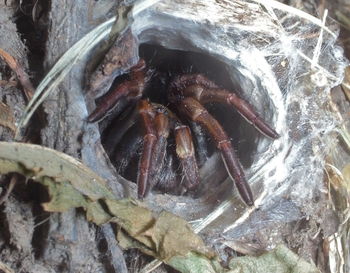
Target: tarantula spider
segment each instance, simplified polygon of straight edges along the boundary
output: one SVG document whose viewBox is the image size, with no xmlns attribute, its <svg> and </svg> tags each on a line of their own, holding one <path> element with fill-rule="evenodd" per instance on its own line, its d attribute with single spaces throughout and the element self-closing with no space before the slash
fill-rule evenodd
<svg viewBox="0 0 350 273">
<path fill-rule="evenodd" d="M 211 102 L 216 102 L 231 105 L 249 122 L 264 135 L 274 139 L 279 137 L 278 133 L 267 124 L 255 111 L 251 105 L 233 93 L 220 87 L 200 74 L 188 74 L 174 77 L 169 85 L 167 96 L 168 100 L 168 106 L 156 104 L 142 98 L 145 89 L 150 77 L 147 73 L 145 61 L 141 59 L 137 65 L 131 68 L 129 78 L 118 85 L 115 89 L 103 96 L 100 103 L 88 118 L 88 122 L 95 122 L 102 119 L 116 105 L 122 100 L 127 103 L 137 102 L 136 110 L 143 128 L 144 133 L 142 150 L 139 162 L 139 169 L 137 177 L 138 197 L 143 198 L 158 181 L 159 173 L 163 166 L 166 155 L 167 140 L 170 130 L 173 130 L 176 146 L 176 153 L 182 167 L 184 178 L 182 185 L 190 191 L 198 187 L 200 183 L 199 173 L 190 128 L 185 124 L 186 120 L 197 123 L 207 131 L 220 151 L 228 174 L 234 182 L 244 202 L 248 205 L 253 205 L 254 201 L 252 192 L 246 180 L 244 172 L 237 156 L 232 146 L 230 139 L 218 121 L 202 105 Z"/>
</svg>

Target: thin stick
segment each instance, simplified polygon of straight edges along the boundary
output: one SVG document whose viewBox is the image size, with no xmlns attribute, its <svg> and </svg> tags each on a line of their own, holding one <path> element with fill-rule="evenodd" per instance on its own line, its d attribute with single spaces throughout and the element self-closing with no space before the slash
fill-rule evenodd
<svg viewBox="0 0 350 273">
<path fill-rule="evenodd" d="M 10 181 L 9 185 L 5 194 L 0 199 L 0 205 L 7 200 L 13 189 L 17 182 L 18 176 L 15 174 L 13 174 Z"/>
<path fill-rule="evenodd" d="M 321 28 L 320 33 L 315 49 L 311 65 L 312 70 L 318 63 L 319 57 L 321 52 L 321 48 L 323 40 L 323 34 L 324 30 L 325 29 Z M 325 26 L 326 20 L 328 13 L 328 11 L 327 8 L 324 12 L 322 23 L 323 23 L 323 26 Z"/>
</svg>

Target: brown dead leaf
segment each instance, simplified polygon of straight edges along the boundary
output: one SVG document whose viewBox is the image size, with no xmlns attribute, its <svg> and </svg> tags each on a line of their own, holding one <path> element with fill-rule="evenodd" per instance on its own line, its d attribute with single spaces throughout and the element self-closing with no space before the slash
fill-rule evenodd
<svg viewBox="0 0 350 273">
<path fill-rule="evenodd" d="M 117 219 L 111 221 L 118 223 L 129 236 L 143 244 L 144 250 L 148 250 L 152 249 L 156 254 L 157 258 L 161 260 L 166 261 L 177 255 L 184 256 L 190 252 L 194 252 L 212 258 L 214 255 L 205 245 L 201 238 L 194 233 L 190 225 L 183 219 L 171 213 L 164 211 L 157 216 L 153 215 L 150 210 L 141 206 L 141 204 L 135 201 L 125 200 L 111 201 L 106 199 L 106 203 L 110 211 Z M 124 240 L 128 244 L 123 246 L 127 247 L 131 241 Z"/>
<path fill-rule="evenodd" d="M 194 233 L 190 225 L 180 217 L 167 212 L 163 212 L 157 215 L 145 207 L 143 203 L 136 200 L 116 200 L 101 178 L 78 161 L 62 153 L 37 145 L 17 143 L 0 142 L 0 173 L 18 172 L 28 177 L 36 180 L 47 187 L 50 198 L 50 202 L 42 204 L 45 210 L 50 211 L 62 212 L 72 208 L 83 207 L 87 212 L 88 219 L 98 224 L 104 223 L 109 221 L 117 223 L 127 235 L 144 247 L 152 251 L 154 256 L 162 260 L 167 261 L 175 255 L 185 255 L 190 252 L 194 252 L 209 257 L 213 255 L 205 246 L 200 237 Z M 105 209 L 99 202 L 105 203 Z"/>
<path fill-rule="evenodd" d="M 115 200 L 105 200 L 109 210 L 115 218 L 112 222 L 115 222 L 130 236 L 141 243 L 146 247 L 150 249 L 154 249 L 155 245 L 148 231 L 154 225 L 155 219 L 150 210 L 142 206 L 142 204 L 137 201 L 123 200 L 113 201 Z"/>
<path fill-rule="evenodd" d="M 8 53 L 2 49 L 0 47 L 0 56 L 15 73 L 17 77 L 23 88 L 23 90 L 26 96 L 27 100 L 30 100 L 33 96 L 35 90 L 30 80 L 28 75 L 25 71 L 23 67 Z"/>
<path fill-rule="evenodd" d="M 156 246 L 158 254 L 163 261 L 167 261 L 175 256 L 184 256 L 191 252 L 195 252 L 210 258 L 212 258 L 216 255 L 207 248 L 201 238 L 194 233 L 191 226 L 183 219 L 175 215 L 165 211 L 162 211 L 155 222 L 154 226 L 152 230 L 152 238 Z"/>
<path fill-rule="evenodd" d="M 101 64 L 97 68 L 97 70 L 90 76 L 90 80 L 88 94 L 95 98 L 100 96 L 107 92 L 110 87 L 114 81 L 115 77 L 126 71 L 126 70 L 136 63 L 137 59 L 137 55 L 138 49 L 137 43 L 131 32 L 132 31 L 127 31 L 119 37 L 111 48 L 110 48 Z"/>
<path fill-rule="evenodd" d="M 219 273 L 251 272 L 276 272 L 313 273 L 318 272 L 315 267 L 306 263 L 285 248 L 278 248 L 273 253 L 264 255 L 258 258 L 249 258 L 236 259 L 230 263 L 231 269 L 223 268 L 210 249 L 206 247 L 201 238 L 195 234 L 189 224 L 181 218 L 168 212 L 157 214 L 146 208 L 142 202 L 128 199 L 116 200 L 112 194 L 105 185 L 103 180 L 78 161 L 68 156 L 53 150 L 36 145 L 20 143 L 12 143 L 0 142 L 0 174 L 6 174 L 12 172 L 18 172 L 46 186 L 51 200 L 43 205 L 45 210 L 60 212 L 77 207 L 81 207 L 86 210 L 88 219 L 97 224 L 102 224 L 108 222 L 115 222 L 120 228 L 122 232 L 118 234 L 119 244 L 126 247 L 136 247 L 145 253 L 163 261 L 169 265 L 183 273 L 198 273 L 202 272 Z M 272 271 L 277 268 L 282 270 Z"/>
<path fill-rule="evenodd" d="M 0 166 L 0 172 L 4 173 L 13 172 L 18 172 L 37 180 L 46 177 L 51 177 L 56 183 L 63 182 L 61 183 L 69 182 L 75 190 L 94 201 L 104 198 L 114 199 L 114 196 L 108 188 L 105 181 L 101 177 L 85 166 L 79 161 L 65 154 L 42 146 L 23 143 L 16 143 L 0 142 Z"/>
</svg>

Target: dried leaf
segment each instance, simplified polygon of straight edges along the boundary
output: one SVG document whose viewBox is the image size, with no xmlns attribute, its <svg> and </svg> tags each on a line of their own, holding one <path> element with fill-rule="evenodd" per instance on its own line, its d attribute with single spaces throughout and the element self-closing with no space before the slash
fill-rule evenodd
<svg viewBox="0 0 350 273">
<path fill-rule="evenodd" d="M 114 43 L 112 47 L 109 49 L 102 62 L 97 68 L 94 73 L 90 76 L 90 80 L 88 94 L 94 97 L 98 97 L 106 93 L 111 86 L 116 76 L 120 75 L 125 72 L 137 62 L 138 50 L 137 42 L 132 34 L 130 30 L 128 30 L 121 35 Z"/>
<path fill-rule="evenodd" d="M 210 250 L 205 245 L 201 238 L 194 233 L 188 223 L 179 217 L 167 212 L 162 212 L 158 215 L 145 207 L 141 202 L 134 200 L 115 200 L 112 194 L 105 185 L 104 181 L 78 161 L 66 155 L 53 150 L 36 145 L 17 143 L 10 143 L 0 142 L 0 174 L 5 174 L 11 172 L 18 172 L 43 184 L 48 188 L 50 202 L 42 204 L 46 210 L 61 212 L 72 208 L 81 207 L 86 210 L 88 219 L 97 224 L 102 224 L 109 221 L 118 224 L 121 229 L 118 235 L 119 243 L 126 247 L 136 247 L 145 253 L 153 256 L 163 261 L 183 273 L 199 273 L 203 272 L 222 273 L 243 273 L 247 272 L 254 273 L 266 272 L 293 273 L 314 273 L 319 272 L 316 267 L 302 260 L 295 254 L 283 246 L 277 248 L 273 251 L 257 258 L 249 257 L 242 257 L 236 258 L 231 261 L 229 270 L 223 268 Z"/>
<path fill-rule="evenodd" d="M 88 202 L 83 195 L 74 189 L 72 185 L 68 182 L 55 183 L 52 178 L 46 177 L 41 178 L 41 183 L 47 187 L 50 197 L 50 201 L 42 204 L 43 208 L 47 211 L 54 212 L 63 212 L 68 210 L 72 208 L 82 207 L 86 207 Z"/>
<path fill-rule="evenodd" d="M 23 67 L 16 61 L 14 57 L 13 57 L 8 53 L 2 49 L 0 47 L 0 56 L 8 65 L 15 73 L 24 90 L 26 96 L 29 101 L 33 96 L 35 90 L 32 84 L 28 75 L 25 71 Z"/>
<path fill-rule="evenodd" d="M 98 202 L 88 202 L 87 205 L 86 210 L 86 214 L 87 220 L 94 223 L 98 225 L 104 224 L 110 221 L 111 219 L 111 215 L 103 209 L 102 205 Z"/>
<path fill-rule="evenodd" d="M 148 245 L 149 244 L 145 242 L 150 240 L 149 239 L 143 240 L 144 233 L 154 222 L 154 218 L 151 211 L 146 208 L 141 206 L 141 203 L 137 202 L 138 201 L 120 200 L 116 201 L 112 200 L 106 200 L 106 203 L 111 214 L 115 216 L 115 221 L 119 223 L 122 228 L 127 231 L 130 236 L 137 238 L 144 243 Z"/>
<path fill-rule="evenodd" d="M 211 273 L 235 273 L 237 272 L 233 272 L 223 269 L 220 264 L 217 260 L 210 260 L 200 255 L 194 253 L 190 253 L 185 256 L 176 256 L 172 258 L 169 262 L 169 266 L 170 265 L 177 270 L 183 273 L 198 273 L 202 272 Z M 253 271 L 249 273 L 255 273 Z M 240 273 L 239 271 L 236 273 Z"/>
<path fill-rule="evenodd" d="M 210 258 L 214 258 L 214 253 L 209 250 L 205 245 L 201 238 L 194 234 L 191 227 L 185 220 L 170 213 L 163 210 L 160 214 L 151 231 L 152 233 L 152 239 L 156 245 L 156 249 L 158 250 L 158 255 L 160 255 L 161 259 L 166 261 L 175 256 L 184 256 L 190 252 L 196 252 L 200 254 Z"/>
<path fill-rule="evenodd" d="M 121 226 L 128 235 L 140 242 L 148 249 L 156 249 L 158 259 L 166 262 L 175 256 L 184 256 L 191 252 L 195 252 L 212 259 L 215 255 L 205 245 L 201 238 L 194 233 L 190 225 L 183 219 L 175 215 L 165 211 L 161 212 L 158 217 L 154 217 L 150 211 L 145 208 L 140 207 L 135 204 L 128 202 L 123 203 L 123 206 L 120 206 L 119 202 L 110 202 L 107 200 L 106 202 L 112 214 L 124 221 Z M 129 244 L 122 247 L 129 247 L 131 241 L 124 241 Z M 120 225 L 120 220 L 116 222 Z"/>
<path fill-rule="evenodd" d="M 259 257 L 251 257 L 247 256 L 234 258 L 230 263 L 231 271 L 228 272 L 232 273 L 236 272 L 243 273 L 263 273 L 267 272 L 290 273 L 320 273 L 316 266 L 307 262 L 299 257 L 285 246 L 281 245 L 273 250 Z"/>
<path fill-rule="evenodd" d="M 154 251 L 143 244 L 129 236 L 125 231 L 121 230 L 119 230 L 117 235 L 117 239 L 119 243 L 120 246 L 124 249 L 138 249 L 145 254 L 151 256 L 155 257 L 157 256 L 155 251 Z"/>
<path fill-rule="evenodd" d="M 161 260 L 168 261 L 175 255 L 186 255 L 192 251 L 211 258 L 214 254 L 208 250 L 199 236 L 194 233 L 186 221 L 170 213 L 163 212 L 158 216 L 137 200 L 116 200 L 105 184 L 104 180 L 78 161 L 64 154 L 41 146 L 29 144 L 0 142 L 0 173 L 18 172 L 41 183 L 47 187 L 51 201 L 43 204 L 44 210 L 60 212 L 73 208 L 81 207 L 86 210 L 88 219 L 98 225 L 109 221 L 117 223 L 129 237 L 136 241 L 141 249 Z M 107 210 L 98 202 L 104 202 Z"/>
<path fill-rule="evenodd" d="M 104 180 L 77 160 L 63 153 L 44 147 L 37 145 L 21 143 L 14 143 L 0 142 L 0 160 L 4 160 L 8 161 L 0 165 L 0 172 L 19 172 L 35 180 L 39 180 L 44 177 L 50 177 L 56 182 L 67 182 L 71 183 L 72 187 L 92 200 L 95 201 L 103 198 L 114 199 L 114 196 L 109 189 L 108 189 Z"/>
<path fill-rule="evenodd" d="M 6 127 L 10 129 L 13 132 L 15 132 L 17 128 L 16 127 L 15 125 L 13 113 L 9 107 L 5 104 L 1 102 L 0 103 L 0 126 Z"/>
</svg>

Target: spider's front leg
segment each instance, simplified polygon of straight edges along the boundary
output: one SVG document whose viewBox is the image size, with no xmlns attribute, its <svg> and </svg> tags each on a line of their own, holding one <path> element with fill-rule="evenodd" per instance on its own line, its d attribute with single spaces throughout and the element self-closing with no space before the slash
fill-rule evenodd
<svg viewBox="0 0 350 273">
<path fill-rule="evenodd" d="M 90 122 L 95 122 L 100 120 L 105 117 L 108 112 L 113 109 L 120 100 L 125 99 L 127 103 L 132 100 L 138 100 L 142 95 L 147 81 L 146 76 L 145 69 L 146 65 L 144 60 L 141 58 L 137 65 L 131 68 L 130 80 L 127 80 L 118 85 L 115 89 L 103 96 L 100 103 L 93 112 L 89 115 L 88 120 Z"/>
<path fill-rule="evenodd" d="M 210 102 L 217 102 L 227 104 L 233 106 L 238 112 L 244 118 L 263 134 L 271 138 L 275 139 L 279 137 L 279 134 L 265 122 L 248 102 L 244 100 L 234 93 L 232 93 L 225 89 L 219 88 L 211 81 L 200 74 L 193 74 L 191 75 L 187 75 L 187 77 L 181 76 L 174 80 L 172 92 L 177 94 L 183 97 L 193 97 L 198 101 L 203 104 Z"/>
<path fill-rule="evenodd" d="M 153 157 L 152 156 L 151 168 L 150 185 L 149 189 L 153 188 L 158 182 L 160 178 L 160 174 L 163 168 L 165 160 L 166 154 L 167 143 L 167 139 L 169 135 L 170 127 L 169 120 L 166 114 L 162 112 L 157 112 L 155 116 L 154 121 L 157 137 L 157 141 L 155 145 Z"/>
<path fill-rule="evenodd" d="M 152 157 L 154 153 L 157 140 L 156 131 L 154 126 L 154 122 L 155 112 L 153 108 L 150 103 L 146 100 L 141 100 L 138 105 L 138 110 L 141 117 L 141 122 L 144 128 L 144 132 L 145 132 L 143 140 L 143 147 L 141 155 L 137 180 L 138 194 L 138 198 L 142 199 L 146 195 L 150 188 L 150 184 Z"/>
<path fill-rule="evenodd" d="M 199 184 L 199 172 L 195 157 L 194 148 L 190 131 L 188 127 L 180 124 L 178 120 L 174 117 L 171 117 L 171 123 L 169 117 L 170 114 L 165 111 L 153 108 L 153 105 L 146 100 L 141 100 L 138 105 L 138 109 L 141 119 L 141 123 L 144 128 L 143 146 L 141 156 L 139 163 L 139 169 L 137 178 L 138 196 L 141 199 L 146 196 L 150 189 L 154 187 L 160 178 L 160 173 L 164 166 L 167 143 L 167 139 L 169 135 L 170 128 L 174 128 L 176 147 L 176 151 L 183 169 L 185 175 L 184 184 L 185 188 L 192 190 Z"/>
<path fill-rule="evenodd" d="M 240 194 L 244 202 L 248 205 L 254 205 L 253 196 L 251 190 L 246 180 L 245 175 L 243 169 L 233 148 L 228 136 L 216 119 L 212 117 L 202 105 L 195 99 L 191 97 L 188 97 L 178 102 L 179 110 L 189 118 L 205 127 L 206 129 L 213 138 L 218 148 L 221 152 L 223 160 L 225 164 L 227 170 L 231 178 L 235 183 Z"/>
<path fill-rule="evenodd" d="M 167 139 L 169 135 L 170 128 L 169 119 L 165 112 L 156 110 L 147 100 L 141 100 L 138 106 L 138 110 L 140 114 L 145 133 L 144 137 L 143 148 L 140 160 L 139 169 L 137 180 L 138 190 L 138 197 L 141 198 L 145 197 L 150 190 L 156 185 L 160 177 L 160 173 L 163 168 L 165 160 L 167 143 Z"/>
<path fill-rule="evenodd" d="M 151 168 L 155 170 L 151 180 L 154 183 L 158 182 L 161 168 L 163 168 L 165 160 L 166 146 L 170 128 L 174 131 L 176 147 L 176 153 L 181 165 L 184 176 L 183 185 L 187 190 L 192 190 L 196 188 L 200 181 L 199 174 L 191 132 L 188 126 L 182 124 L 178 117 L 165 106 L 154 104 L 158 111 L 155 118 L 155 122 L 157 134 L 157 142 L 154 155 L 155 159 L 152 161 L 156 164 Z"/>
</svg>

